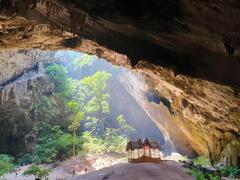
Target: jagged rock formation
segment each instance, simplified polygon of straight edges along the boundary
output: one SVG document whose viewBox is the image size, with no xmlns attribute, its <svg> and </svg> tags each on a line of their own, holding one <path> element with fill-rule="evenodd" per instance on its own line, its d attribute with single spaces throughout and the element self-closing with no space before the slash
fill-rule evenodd
<svg viewBox="0 0 240 180">
<path fill-rule="evenodd" d="M 239 124 L 240 112 L 240 99 L 239 92 L 237 92 L 232 88 L 207 81 L 186 76 L 180 75 L 175 76 L 171 70 L 166 69 L 149 64 L 145 62 L 142 62 L 137 65 L 138 72 L 145 74 L 145 82 L 150 90 L 153 89 L 157 91 L 159 95 L 167 98 L 171 103 L 171 107 L 173 112 L 172 119 L 174 123 L 169 123 L 168 125 L 174 124 L 174 126 L 166 128 L 172 138 L 176 140 L 176 144 L 180 143 L 184 143 L 186 138 L 191 147 L 199 154 L 209 155 L 214 163 L 220 160 L 224 163 L 228 162 L 239 166 L 240 144 L 240 136 L 239 132 L 240 128 Z M 155 118 L 156 124 L 160 123 L 160 126 L 166 127 L 162 121 L 162 119 Z M 152 105 L 146 105 L 146 99 L 145 102 L 138 101 L 146 108 L 147 112 Z M 140 96 L 134 95 L 137 99 Z"/>
<path fill-rule="evenodd" d="M 64 113 L 64 109 L 61 106 L 62 102 L 57 97 L 51 96 L 54 90 L 54 84 L 49 79 L 45 73 L 43 63 L 47 63 L 49 60 L 54 61 L 52 57 L 52 53 L 42 51 L 41 56 L 39 51 L 1 51 L 0 53 L 1 59 L 0 61 L 1 67 L 0 94 L 0 136 L 1 134 L 0 143 L 1 148 L 0 152 L 8 152 L 15 155 L 19 153 L 27 150 L 24 142 L 24 138 L 32 129 L 34 122 L 43 120 L 39 117 L 35 109 L 34 111 L 34 106 L 41 102 L 40 101 L 42 96 L 49 96 L 51 101 L 56 104 L 55 113 L 59 116 Z M 64 119 L 58 118 L 62 120 L 55 124 L 63 123 Z"/>
<path fill-rule="evenodd" d="M 145 111 L 148 115 L 155 123 L 162 133 L 164 137 L 165 141 L 165 146 L 164 144 L 165 151 L 170 153 L 175 152 L 181 153 L 182 155 L 186 155 L 189 157 L 195 157 L 195 151 L 190 145 L 189 141 L 186 136 L 182 129 L 176 121 L 175 118 L 175 112 L 171 109 L 165 104 L 163 99 L 160 98 L 160 100 L 155 102 L 149 100 L 147 94 L 151 90 L 155 89 L 156 83 L 152 78 L 146 78 L 145 72 L 138 74 L 140 73 L 133 73 L 129 72 L 124 74 L 121 78 L 121 82 L 125 87 L 126 89 Z M 163 95 L 156 96 L 155 94 L 155 98 L 162 97 L 166 98 L 165 102 L 166 101 L 172 101 L 172 97 L 165 94 L 161 91 L 159 92 Z M 170 108 L 172 106 L 172 102 L 169 102 Z M 168 90 L 164 89 L 164 92 Z M 149 83 L 152 82 L 152 84 Z"/>
<path fill-rule="evenodd" d="M 51 29 L 56 31 L 60 34 L 65 30 L 79 35 L 80 39 L 74 39 L 74 42 L 64 44 L 70 47 L 78 47 L 86 39 L 92 40 L 103 46 L 122 54 L 126 54 L 131 60 L 132 65 L 136 65 L 139 60 L 144 59 L 154 64 L 158 65 L 171 67 L 177 73 L 182 73 L 234 86 L 239 86 L 240 79 L 239 70 L 240 59 L 239 50 L 240 42 L 239 22 L 240 6 L 238 0 L 231 0 L 230 2 L 220 1 L 214 1 L 172 0 L 166 1 L 162 0 L 145 2 L 144 0 L 137 1 L 133 0 L 126 2 L 123 0 L 103 0 L 99 1 L 93 0 L 87 2 L 83 0 L 73 0 L 69 1 L 61 0 L 30 0 L 26 1 L 20 0 L 2 0 L 1 5 L 5 13 L 16 12 L 25 16 L 25 17 L 49 24 Z M 94 50 L 101 54 L 105 54 L 105 49 L 99 48 Z M 27 38 L 24 34 L 23 37 Z"/>
<path fill-rule="evenodd" d="M 171 103 L 171 116 L 181 134 L 184 134 L 184 140 L 190 144 L 191 148 L 199 154 L 208 154 L 214 160 L 225 159 L 232 164 L 239 165 L 240 158 L 239 141 L 240 124 L 239 105 L 240 68 L 239 53 L 239 22 L 240 10 L 239 0 L 223 1 L 194 1 L 190 0 L 168 1 L 151 1 L 147 2 L 143 1 L 122 1 L 106 3 L 108 1 L 91 1 L 90 3 L 79 0 L 66 1 L 53 1 L 63 8 L 59 15 L 56 10 L 51 10 L 42 3 L 30 3 L 32 7 L 27 6 L 27 10 L 24 14 L 28 19 L 15 16 L 9 17 L 0 17 L 0 48 L 33 48 L 50 50 L 69 48 L 92 54 L 105 58 L 114 64 L 122 65 L 126 67 L 133 65 L 146 75 L 146 80 L 150 87 Z M 1 0 L 3 6 L 13 7 L 7 0 Z M 148 110 L 147 103 L 145 98 L 141 103 Z M 149 62 L 136 65 L 140 59 Z M 79 23 L 75 28 L 74 23 L 79 16 Z M 68 31 L 80 36 L 73 37 Z M 151 105 L 157 109 L 158 104 Z M 10 13 L 4 9 L 5 14 Z M 161 8 L 160 14 L 156 13 Z M 162 66 L 162 67 L 151 65 L 153 64 Z M 176 138 L 177 134 L 170 138 Z M 156 117 L 155 122 L 159 123 Z"/>
</svg>

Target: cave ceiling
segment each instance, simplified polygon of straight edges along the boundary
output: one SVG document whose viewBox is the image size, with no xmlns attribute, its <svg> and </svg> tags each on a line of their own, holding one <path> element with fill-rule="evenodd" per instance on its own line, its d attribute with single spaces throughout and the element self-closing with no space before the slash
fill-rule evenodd
<svg viewBox="0 0 240 180">
<path fill-rule="evenodd" d="M 104 57 L 116 64 L 134 67 L 140 60 L 148 61 L 153 64 L 158 65 L 172 69 L 175 74 L 184 74 L 203 79 L 206 79 L 217 83 L 230 85 L 238 89 L 240 84 L 240 31 L 239 33 L 240 4 L 238 0 L 224 1 L 198 1 L 190 0 L 146 1 L 142 0 L 138 1 L 134 0 L 129 1 L 119 0 L 91 0 L 87 1 L 81 0 L 73 0 L 69 1 L 59 0 L 1 0 L 0 39 L 0 47 L 5 48 L 22 48 L 57 49 L 70 48 Z"/>
</svg>

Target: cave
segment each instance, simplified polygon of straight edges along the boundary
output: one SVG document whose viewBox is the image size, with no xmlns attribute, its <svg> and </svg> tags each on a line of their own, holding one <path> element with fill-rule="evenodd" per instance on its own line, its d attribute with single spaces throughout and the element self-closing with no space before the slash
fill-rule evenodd
<svg viewBox="0 0 240 180">
<path fill-rule="evenodd" d="M 186 157 L 191 160 L 197 157 L 207 157 L 212 166 L 223 165 L 239 167 L 240 145 L 240 78 L 239 23 L 240 3 L 236 0 L 230 2 L 220 1 L 200 1 L 196 2 L 191 0 L 165 1 L 136 1 L 110 0 L 92 1 L 73 0 L 69 1 L 61 0 L 31 0 L 27 1 L 17 0 L 1 0 L 0 5 L 0 75 L 1 129 L 0 133 L 4 138 L 0 139 L 1 153 L 20 156 L 22 151 L 31 151 L 31 147 L 22 146 L 26 132 L 30 133 L 30 142 L 35 135 L 30 132 L 33 126 L 31 119 L 34 112 L 25 113 L 30 101 L 38 101 L 39 94 L 50 98 L 56 91 L 56 86 L 51 83 L 51 79 L 44 78 L 42 69 L 56 60 L 56 54 L 61 54 L 65 59 L 85 53 L 97 59 L 103 60 L 107 70 L 111 70 L 112 65 L 124 70 L 121 80 L 111 81 L 111 92 L 116 99 L 110 99 L 110 103 L 120 103 L 112 111 L 116 114 L 120 112 L 134 121 L 134 116 L 142 121 L 129 122 L 140 134 L 132 134 L 131 138 L 135 139 L 139 136 L 147 136 L 160 141 L 164 157 L 170 159 Z M 117 179 L 114 174 L 109 174 L 101 178 Z M 75 178 L 91 179 L 91 174 L 87 174 Z M 67 114 L 67 111 L 63 110 L 58 114 L 60 118 Z M 59 61 L 61 65 L 68 66 L 68 61 Z M 53 102 L 64 103 L 59 99 L 52 98 Z M 83 75 L 72 73 L 71 78 Z M 134 166 L 136 170 L 142 171 L 141 166 Z M 59 122 L 58 126 L 64 127 L 65 122 Z M 166 174 L 159 178 L 169 177 L 166 170 Z M 8 129 L 12 130 L 12 135 L 8 135 Z M 23 129 L 21 133 L 15 130 L 19 128 Z M 64 52 L 68 51 L 69 55 L 63 56 Z M 17 149 L 11 148 L 18 143 Z M 146 179 L 151 175 L 145 174 Z M 90 67 L 88 71 L 95 71 Z M 118 96 L 121 92 L 125 96 Z M 101 62 L 97 67 L 102 67 Z M 120 92 L 114 91 L 115 87 Z M 21 134 L 17 138 L 16 133 Z M 41 88 L 36 91 L 37 87 Z"/>
</svg>

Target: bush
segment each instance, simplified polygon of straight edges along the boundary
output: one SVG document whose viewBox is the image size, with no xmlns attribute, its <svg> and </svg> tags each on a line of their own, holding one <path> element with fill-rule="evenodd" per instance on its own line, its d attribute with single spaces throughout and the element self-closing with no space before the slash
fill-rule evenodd
<svg viewBox="0 0 240 180">
<path fill-rule="evenodd" d="M 102 153 L 106 152 L 117 153 L 123 153 L 125 152 L 125 148 L 127 141 L 128 140 L 124 137 L 119 135 L 115 135 L 100 137 L 93 136 L 90 132 L 84 132 L 82 138 L 84 143 L 83 144 L 83 151 L 86 153 Z"/>
<path fill-rule="evenodd" d="M 23 173 L 23 176 L 28 176 L 32 175 L 35 176 L 35 179 L 43 179 L 41 178 L 47 179 L 47 178 L 51 172 L 51 171 L 52 170 L 48 169 L 35 165 L 34 165 L 30 167 Z"/>
<path fill-rule="evenodd" d="M 19 159 L 18 158 L 17 164 L 21 166 L 24 165 L 31 164 L 33 161 L 33 155 L 29 153 L 26 154 Z"/>
<path fill-rule="evenodd" d="M 73 139 L 71 134 L 65 133 L 61 130 L 59 126 L 56 126 L 52 127 L 45 124 L 40 128 L 38 136 L 37 145 L 35 151 L 33 155 L 32 162 L 39 164 L 40 163 L 49 163 L 53 162 L 58 159 L 62 159 L 64 157 L 68 157 L 71 155 L 72 149 L 72 145 Z M 76 143 L 77 145 L 77 149 L 80 150 L 81 148 L 82 143 L 79 138 Z"/>
<path fill-rule="evenodd" d="M 221 168 L 220 169 L 222 176 L 225 176 L 231 178 L 236 178 L 239 173 L 240 175 L 240 169 L 236 168 L 237 167 L 226 166 Z"/>
<path fill-rule="evenodd" d="M 190 171 L 191 175 L 195 177 L 196 180 L 220 180 L 220 177 L 214 175 L 209 173 L 205 173 L 196 168 L 191 168 Z"/>
<path fill-rule="evenodd" d="M 4 154 L 0 154 L 0 177 L 4 176 L 4 174 L 11 172 L 13 170 L 14 166 L 13 162 L 14 158 L 11 156 Z"/>
<path fill-rule="evenodd" d="M 86 153 L 94 154 L 96 153 L 100 153 L 104 151 L 104 148 L 102 140 L 96 137 L 92 136 L 90 132 L 87 131 L 83 133 L 82 138 L 84 143 L 83 144 L 83 152 Z"/>
<path fill-rule="evenodd" d="M 190 169 L 190 171 L 191 175 L 195 177 L 196 179 L 197 180 L 205 180 L 205 177 L 203 173 L 197 169 L 195 168 L 194 168 Z"/>
<path fill-rule="evenodd" d="M 200 165 L 206 167 L 211 166 L 211 164 L 209 158 L 205 156 L 200 156 L 196 158 L 193 160 L 193 163 L 196 165 Z"/>
<path fill-rule="evenodd" d="M 204 156 L 201 156 L 193 160 L 193 164 L 190 168 L 190 173 L 198 180 L 206 179 L 215 180 L 219 180 L 221 176 L 222 177 L 236 178 L 240 173 L 240 169 L 236 168 L 237 167 L 226 166 L 218 168 L 217 168 L 215 172 L 207 173 L 205 171 L 203 167 L 205 167 L 210 166 L 210 162 L 208 158 Z M 216 176 L 217 175 L 219 176 Z"/>
<path fill-rule="evenodd" d="M 127 139 L 125 137 L 116 135 L 116 136 L 111 137 L 110 141 L 109 139 L 105 139 L 103 140 L 104 146 L 104 151 L 107 152 L 119 153 L 123 153 L 125 152 L 125 148 L 127 143 Z"/>
<path fill-rule="evenodd" d="M 58 154 L 58 158 L 61 159 L 62 159 L 63 156 L 68 157 L 70 157 L 72 154 L 73 140 L 73 136 L 70 134 L 64 134 L 58 138 L 56 142 L 56 147 Z M 76 138 L 76 151 L 80 151 L 82 148 L 83 143 L 80 138 Z"/>
</svg>

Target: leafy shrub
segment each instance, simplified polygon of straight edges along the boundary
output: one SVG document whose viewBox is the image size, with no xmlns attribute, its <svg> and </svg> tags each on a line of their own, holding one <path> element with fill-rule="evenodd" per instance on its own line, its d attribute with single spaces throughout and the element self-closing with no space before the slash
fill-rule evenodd
<svg viewBox="0 0 240 180">
<path fill-rule="evenodd" d="M 195 165 L 199 165 L 207 167 L 207 166 L 211 166 L 211 164 L 209 158 L 205 156 L 200 156 L 196 158 L 193 160 L 193 162 Z"/>
<path fill-rule="evenodd" d="M 86 131 L 87 132 L 84 132 L 82 136 L 84 144 L 83 142 L 83 152 L 86 153 L 94 154 L 95 153 L 100 153 L 104 151 L 104 148 L 102 140 L 94 136 L 92 136 L 90 132 Z"/>
<path fill-rule="evenodd" d="M 64 133 L 66 134 L 64 134 L 58 138 L 56 142 L 57 144 L 56 143 L 56 148 L 58 153 L 58 157 L 61 159 L 62 156 L 70 157 L 72 154 L 73 138 L 74 137 L 70 134 Z M 79 151 L 81 150 L 83 142 L 82 142 L 80 138 L 76 138 L 76 150 Z"/>
<path fill-rule="evenodd" d="M 205 167 L 210 166 L 210 162 L 208 158 L 204 156 L 201 156 L 193 160 L 194 165 L 190 168 L 190 172 L 197 180 L 206 179 L 215 180 L 219 180 L 221 176 L 222 177 L 236 178 L 240 173 L 240 169 L 236 168 L 237 167 L 226 166 L 218 168 L 217 167 L 216 173 L 208 173 L 204 172 L 203 168 L 199 168 L 201 167 Z M 216 176 L 217 175 L 219 176 Z"/>
<path fill-rule="evenodd" d="M 33 162 L 33 155 L 29 153 L 28 153 L 24 155 L 19 159 L 18 158 L 17 164 L 21 166 L 23 165 L 30 164 Z"/>
<path fill-rule="evenodd" d="M 190 172 L 192 175 L 193 176 L 197 179 L 195 180 L 205 180 L 205 177 L 203 173 L 197 169 L 196 168 L 192 168 L 191 170 L 190 168 Z"/>
<path fill-rule="evenodd" d="M 209 180 L 220 180 L 220 177 L 216 176 L 212 174 L 207 173 L 209 174 L 205 175 L 207 176 Z"/>
<path fill-rule="evenodd" d="M 62 159 L 62 156 L 68 157 L 71 155 L 72 147 L 72 135 L 65 133 L 61 130 L 59 126 L 56 126 L 52 127 L 46 124 L 44 124 L 39 130 L 37 145 L 34 153 L 33 156 L 32 162 L 37 163 L 50 163 L 58 159 Z M 81 142 L 78 138 L 76 142 L 77 148 L 78 150 L 81 149 L 82 142 Z"/>
<path fill-rule="evenodd" d="M 41 178 L 47 179 L 47 178 L 51 172 L 51 171 L 52 170 L 48 169 L 35 165 L 33 165 L 27 169 L 23 174 L 23 176 L 28 176 L 32 175 L 35 176 L 35 179 L 43 179 Z"/>
<path fill-rule="evenodd" d="M 111 137 L 108 135 L 104 137 L 99 137 L 91 135 L 91 133 L 86 131 L 85 133 L 84 131 L 82 138 L 84 143 L 83 144 L 83 151 L 86 153 L 102 153 L 107 152 L 118 153 L 122 153 L 125 151 L 125 147 L 127 142 L 127 139 L 124 137 L 119 135 L 113 134 L 112 133 Z"/>
<path fill-rule="evenodd" d="M 2 176 L 6 173 L 8 173 L 12 171 L 14 166 L 13 162 L 14 158 L 11 156 L 4 154 L 0 154 L 0 177 Z"/>
<path fill-rule="evenodd" d="M 105 138 L 103 141 L 104 148 L 105 152 L 123 153 L 125 152 L 125 148 L 127 143 L 127 139 L 125 137 L 118 135 L 111 137 L 111 139 L 110 140 Z"/>
<path fill-rule="evenodd" d="M 240 173 L 240 169 L 236 168 L 237 167 L 226 166 L 221 168 L 220 167 L 221 174 L 224 176 L 232 178 L 236 178 L 239 173 Z"/>
<path fill-rule="evenodd" d="M 214 175 L 209 173 L 205 173 L 196 168 L 191 168 L 190 171 L 191 175 L 195 177 L 196 180 L 220 180 L 220 177 Z"/>
</svg>

